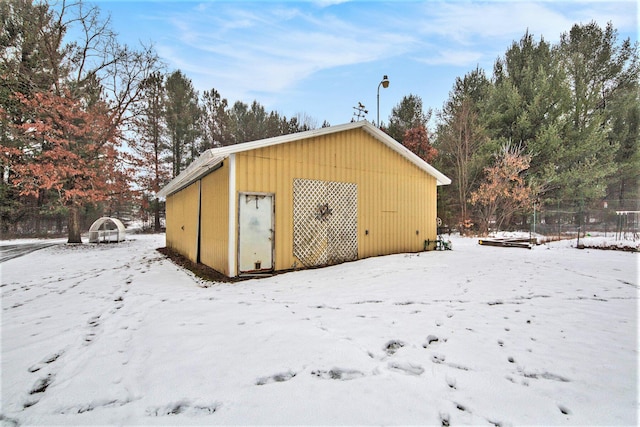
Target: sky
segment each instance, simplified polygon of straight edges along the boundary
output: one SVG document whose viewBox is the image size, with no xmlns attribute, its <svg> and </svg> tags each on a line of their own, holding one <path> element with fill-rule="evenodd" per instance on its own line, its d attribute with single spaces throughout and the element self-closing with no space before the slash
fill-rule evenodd
<svg viewBox="0 0 640 427">
<path fill-rule="evenodd" d="M 299 114 L 311 117 L 319 127 L 325 119 L 333 126 L 351 121 L 359 102 L 366 107 L 368 121 L 378 121 L 378 95 L 380 121 L 387 122 L 392 109 L 406 96 L 412 94 L 421 97 L 425 108 L 441 109 L 456 79 L 480 66 L 490 76 L 496 59 L 528 31 L 538 40 L 542 37 L 553 44 L 575 24 L 596 21 L 602 28 L 610 21 L 619 34 L 619 40 L 630 37 L 633 42 L 638 40 L 638 5 L 636 1 L 532 1 L 416 1 L 402 2 L 322 0 L 297 2 L 289 1 L 230 2 L 208 1 L 101 1 L 95 2 L 105 14 L 110 14 L 114 30 L 119 34 L 119 40 L 132 46 L 152 43 L 169 72 L 179 69 L 189 78 L 200 93 L 215 88 L 231 105 L 238 100 L 249 104 L 255 99 L 268 110 L 290 117 Z M 385 74 L 391 83 L 386 89 L 379 85 Z"/>
</svg>

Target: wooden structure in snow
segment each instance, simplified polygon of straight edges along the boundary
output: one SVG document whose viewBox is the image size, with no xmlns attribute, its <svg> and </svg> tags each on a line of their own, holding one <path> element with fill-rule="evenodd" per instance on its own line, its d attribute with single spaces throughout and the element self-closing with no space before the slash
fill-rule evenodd
<svg viewBox="0 0 640 427">
<path fill-rule="evenodd" d="M 531 249 L 536 242 L 536 239 L 526 238 L 485 238 L 478 241 L 479 245 L 488 246 L 508 247 L 521 248 Z"/>
</svg>

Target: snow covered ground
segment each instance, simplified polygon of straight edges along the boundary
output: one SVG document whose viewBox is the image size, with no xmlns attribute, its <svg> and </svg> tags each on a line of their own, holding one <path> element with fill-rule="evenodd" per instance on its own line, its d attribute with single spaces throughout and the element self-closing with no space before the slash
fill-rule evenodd
<svg viewBox="0 0 640 427">
<path fill-rule="evenodd" d="M 479 246 L 476 239 L 453 238 L 453 251 L 394 255 L 231 284 L 203 282 L 163 257 L 155 248 L 164 246 L 164 235 L 135 235 L 120 244 L 49 247 L 0 264 L 2 281 L 1 345 L 2 424 L 85 425 L 337 424 L 342 425 L 398 424 L 441 425 L 469 424 L 522 425 L 637 425 L 638 419 L 638 253 L 573 249 L 567 241 L 538 246 L 531 250 Z"/>
</svg>

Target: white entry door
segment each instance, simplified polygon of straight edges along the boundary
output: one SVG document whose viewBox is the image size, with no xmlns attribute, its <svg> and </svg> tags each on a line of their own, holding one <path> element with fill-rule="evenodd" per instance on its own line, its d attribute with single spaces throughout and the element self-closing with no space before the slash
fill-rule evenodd
<svg viewBox="0 0 640 427">
<path fill-rule="evenodd" d="M 267 271 L 273 270 L 274 230 L 274 195 L 261 193 L 241 193 L 239 199 L 239 227 L 238 268 L 240 273 Z"/>
</svg>

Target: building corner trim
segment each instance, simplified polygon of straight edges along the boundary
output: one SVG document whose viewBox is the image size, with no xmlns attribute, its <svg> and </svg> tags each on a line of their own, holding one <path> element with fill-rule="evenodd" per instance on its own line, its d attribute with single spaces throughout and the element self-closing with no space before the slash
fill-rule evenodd
<svg viewBox="0 0 640 427">
<path fill-rule="evenodd" d="M 229 222 L 228 231 L 228 276 L 233 277 L 237 276 L 236 244 L 237 228 L 236 201 L 237 203 L 236 190 L 236 161 L 235 154 L 230 154 L 228 158 L 229 160 L 229 193 L 228 197 L 229 211 L 228 217 Z"/>
</svg>

